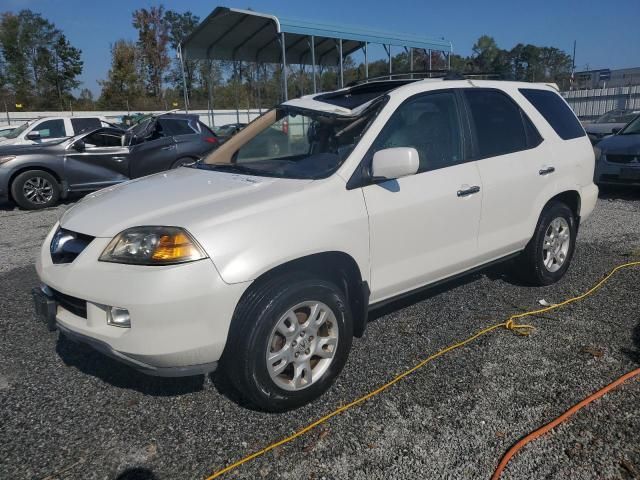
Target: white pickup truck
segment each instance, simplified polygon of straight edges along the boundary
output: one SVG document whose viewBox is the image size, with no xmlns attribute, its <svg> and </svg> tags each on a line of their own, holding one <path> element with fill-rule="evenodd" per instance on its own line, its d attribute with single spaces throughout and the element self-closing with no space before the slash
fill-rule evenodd
<svg viewBox="0 0 640 480">
<path fill-rule="evenodd" d="M 101 116 L 96 116 L 92 117 L 44 117 L 31 120 L 17 127 L 4 137 L 0 137 L 0 146 L 11 145 L 34 145 L 73 136 L 86 131 L 109 126 L 105 118 Z"/>
</svg>

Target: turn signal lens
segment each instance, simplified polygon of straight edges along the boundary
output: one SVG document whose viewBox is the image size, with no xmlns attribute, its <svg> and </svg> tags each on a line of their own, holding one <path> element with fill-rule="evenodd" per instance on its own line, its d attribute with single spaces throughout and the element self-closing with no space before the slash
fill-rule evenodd
<svg viewBox="0 0 640 480">
<path fill-rule="evenodd" d="M 165 235 L 161 236 L 152 256 L 152 260 L 161 261 L 172 261 L 184 259 L 190 259 L 194 257 L 198 257 L 199 253 L 197 249 L 185 233 L 179 232 L 173 235 Z"/>
<path fill-rule="evenodd" d="M 119 233 L 107 246 L 100 257 L 100 261 L 144 265 L 162 265 L 182 263 L 206 258 L 206 254 L 193 238 L 185 230 L 175 227 L 135 227 Z"/>
</svg>

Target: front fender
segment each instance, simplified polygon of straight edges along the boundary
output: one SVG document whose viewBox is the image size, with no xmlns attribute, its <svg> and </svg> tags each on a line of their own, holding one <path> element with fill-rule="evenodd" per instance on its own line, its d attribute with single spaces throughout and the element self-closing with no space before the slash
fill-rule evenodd
<svg viewBox="0 0 640 480">
<path fill-rule="evenodd" d="M 192 231 L 210 256 L 224 281 L 228 283 L 239 283 L 253 280 L 282 264 L 310 255 L 327 252 L 341 252 L 350 256 L 356 261 L 364 280 L 369 280 L 369 240 L 368 219 L 361 189 L 347 190 L 344 181 L 339 177 L 335 176 L 325 181 L 312 182 L 312 186 L 259 207 L 252 213 L 234 218 L 207 231 Z"/>
</svg>

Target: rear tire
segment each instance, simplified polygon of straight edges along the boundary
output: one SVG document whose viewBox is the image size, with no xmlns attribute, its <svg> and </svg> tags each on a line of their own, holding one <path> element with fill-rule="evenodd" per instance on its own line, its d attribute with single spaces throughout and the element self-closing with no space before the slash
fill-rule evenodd
<svg viewBox="0 0 640 480">
<path fill-rule="evenodd" d="M 278 412 L 293 409 L 315 400 L 327 390 L 341 371 L 346 361 L 351 347 L 353 332 L 351 313 L 342 291 L 331 282 L 302 273 L 291 273 L 272 278 L 258 286 L 243 297 L 236 309 L 221 364 L 224 372 L 244 399 L 260 410 Z"/>
<path fill-rule="evenodd" d="M 569 267 L 574 252 L 577 230 L 577 220 L 572 210 L 565 204 L 559 201 L 554 201 L 546 206 L 541 214 L 533 236 L 526 248 L 522 253 L 516 266 L 519 275 L 526 283 L 536 286 L 550 285 L 561 279 Z"/>
<path fill-rule="evenodd" d="M 18 174 L 11 184 L 11 194 L 14 201 L 22 208 L 28 210 L 32 210 L 41 209 L 53 206 L 58 202 L 60 195 L 60 186 L 54 176 L 44 170 L 29 170 Z"/>
</svg>

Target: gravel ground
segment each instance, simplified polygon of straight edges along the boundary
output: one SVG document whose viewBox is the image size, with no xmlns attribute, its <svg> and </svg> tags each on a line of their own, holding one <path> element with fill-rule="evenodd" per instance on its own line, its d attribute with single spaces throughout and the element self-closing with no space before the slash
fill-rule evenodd
<svg viewBox="0 0 640 480">
<path fill-rule="evenodd" d="M 287 414 L 267 414 L 248 410 L 234 402 L 223 380 L 198 377 L 177 380 L 147 377 L 83 347 L 61 341 L 34 320 L 29 291 L 37 282 L 32 260 L 44 235 L 66 206 L 35 213 L 0 206 L 0 360 L 0 478 L 155 479 L 200 478 L 296 430 L 312 420 L 373 389 L 430 354 L 520 310 L 536 309 L 541 298 L 553 303 L 586 290 L 614 266 L 640 256 L 640 192 L 609 191 L 603 195 L 593 216 L 581 229 L 576 256 L 566 277 L 557 285 L 544 288 L 523 288 L 501 267 L 470 276 L 377 311 L 364 338 L 355 341 L 349 361 L 334 387 L 316 403 Z M 576 402 L 640 364 L 640 268 L 621 271 L 597 294 L 578 304 L 530 320 L 537 327 L 529 338 L 499 330 L 464 348 L 445 355 L 367 403 L 341 415 L 299 439 L 235 470 L 228 478 L 307 479 L 488 478 L 505 451 L 523 435 L 556 417 Z M 503 478 L 640 479 L 640 380 L 634 380 L 601 399 L 546 436 L 527 446 L 509 465 Z"/>
</svg>

